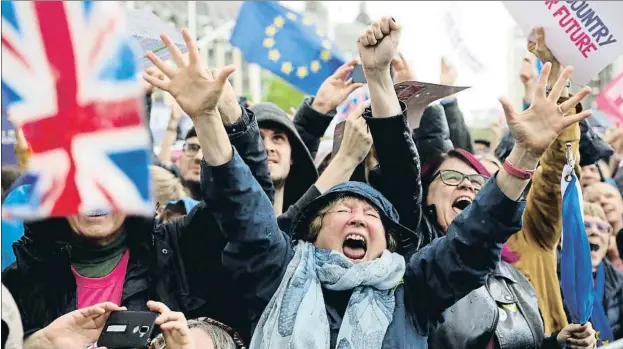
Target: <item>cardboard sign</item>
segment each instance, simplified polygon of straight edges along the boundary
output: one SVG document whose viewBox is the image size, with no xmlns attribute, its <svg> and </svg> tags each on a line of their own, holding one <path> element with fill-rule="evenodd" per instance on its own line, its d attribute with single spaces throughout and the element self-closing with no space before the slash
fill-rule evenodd
<svg viewBox="0 0 623 349">
<path fill-rule="evenodd" d="M 435 101 L 449 96 L 455 94 L 468 88 L 463 86 L 450 86 L 414 81 L 406 81 L 394 85 L 395 90 L 399 100 L 405 103 L 407 107 L 418 106 L 426 106 Z M 413 125 L 416 123 L 410 118 L 408 118 L 409 125 Z"/>
<path fill-rule="evenodd" d="M 427 105 L 435 101 L 462 91 L 470 87 L 458 86 L 451 86 L 429 83 L 413 81 L 406 81 L 394 85 L 396 93 L 400 101 L 404 102 L 407 106 L 412 105 Z"/>
<path fill-rule="evenodd" d="M 502 1 L 507 9 L 524 33 L 528 37 L 536 26 L 544 26 L 546 43 L 548 47 L 563 66 L 572 65 L 575 69 L 573 76 L 573 82 L 579 85 L 585 85 L 604 68 L 615 60 L 619 55 L 623 54 L 623 2 L 618 1 L 606 2 L 572 1 Z"/>
<path fill-rule="evenodd" d="M 161 33 L 166 33 L 172 40 L 182 53 L 188 52 L 183 38 L 181 34 L 176 28 L 169 24 L 164 22 L 151 12 L 142 10 L 138 10 L 132 9 L 127 11 L 127 23 L 128 31 L 131 35 L 142 51 L 139 56 L 141 65 L 143 69 L 150 67 L 153 64 L 144 55 L 150 51 L 154 52 L 161 60 L 165 61 L 171 58 L 168 50 L 160 38 Z"/>
<path fill-rule="evenodd" d="M 613 123 L 618 125 L 623 124 L 623 73 L 610 82 L 597 98 L 596 101 L 599 109 L 604 112 Z"/>
</svg>

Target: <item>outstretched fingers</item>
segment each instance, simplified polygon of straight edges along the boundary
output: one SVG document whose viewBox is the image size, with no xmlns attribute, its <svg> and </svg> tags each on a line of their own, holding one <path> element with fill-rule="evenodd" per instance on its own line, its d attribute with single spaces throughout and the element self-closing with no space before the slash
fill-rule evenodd
<svg viewBox="0 0 623 349">
<path fill-rule="evenodd" d="M 154 65 L 157 68 L 170 79 L 175 75 L 175 70 L 172 68 L 153 53 L 153 52 L 149 51 L 146 55 L 146 56 Z"/>
<path fill-rule="evenodd" d="M 162 80 L 157 77 L 144 73 L 143 78 L 150 84 L 164 91 L 168 91 L 168 82 Z"/>
<path fill-rule="evenodd" d="M 502 96 L 499 100 L 502 105 L 507 122 L 508 122 L 514 119 L 514 115 L 515 113 L 514 109 L 512 105 L 508 99 Z"/>
<path fill-rule="evenodd" d="M 585 87 L 576 94 L 572 96 L 572 97 L 568 99 L 560 105 L 561 109 L 566 113 L 570 110 L 574 109 L 576 105 L 590 93 L 591 89 L 589 86 Z"/>
<path fill-rule="evenodd" d="M 536 98 L 545 98 L 546 94 L 546 88 L 549 77 L 551 70 L 552 65 L 549 61 L 543 65 L 543 67 L 541 73 L 538 80 L 536 90 L 536 95 L 535 93 Z"/>
<path fill-rule="evenodd" d="M 564 129 L 573 124 L 581 121 L 587 118 L 592 115 L 592 111 L 590 110 L 586 110 L 579 113 L 567 116 L 563 118 L 562 117 L 563 129 Z"/>
<path fill-rule="evenodd" d="M 557 102 L 560 97 L 564 88 L 566 87 L 567 82 L 571 76 L 574 70 L 573 66 L 566 66 L 563 70 L 556 82 L 553 86 L 548 97 L 550 101 Z"/>
<path fill-rule="evenodd" d="M 189 64 L 194 65 L 201 63 L 198 47 L 192 35 L 188 29 L 184 28 L 182 31 L 182 35 L 185 41 L 188 50 L 189 56 Z"/>
<path fill-rule="evenodd" d="M 229 77 L 236 69 L 237 68 L 233 65 L 230 65 L 223 67 L 216 72 L 216 74 L 213 74 L 214 79 L 219 83 L 219 86 L 224 86 L 227 81 Z"/>
<path fill-rule="evenodd" d="M 161 38 L 163 42 L 166 46 L 170 53 L 173 60 L 177 66 L 178 68 L 182 68 L 186 66 L 186 63 L 182 53 L 169 36 L 163 33 L 162 35 L 161 33 Z"/>
</svg>

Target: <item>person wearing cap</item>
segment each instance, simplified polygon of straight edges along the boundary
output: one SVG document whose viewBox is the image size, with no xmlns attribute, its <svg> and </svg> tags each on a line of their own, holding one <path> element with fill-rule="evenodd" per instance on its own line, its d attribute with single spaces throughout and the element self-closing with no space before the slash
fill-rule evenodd
<svg viewBox="0 0 623 349">
<path fill-rule="evenodd" d="M 487 275 L 496 269 L 503 243 L 520 228 L 524 203 L 518 200 L 529 180 L 517 173 L 534 170 L 540 156 L 566 126 L 586 117 L 588 113 L 563 118 L 555 102 L 542 97 L 525 113 L 516 113 L 506 100 L 504 104 L 510 127 L 519 139 L 510 157 L 515 165 L 515 171 L 504 169 L 483 185 L 473 204 L 448 227 L 448 233 L 414 254 L 402 253 L 401 237 L 414 234 L 400 223 L 395 207 L 381 194 L 365 183 L 347 182 L 335 186 L 304 207 L 293 229 L 293 240 L 279 229 L 272 205 L 227 139 L 223 127 L 212 121 L 211 137 L 223 140 L 204 153 L 206 167 L 210 167 L 222 197 L 214 213 L 227 236 L 228 243 L 223 254 L 223 262 L 246 292 L 246 300 L 251 304 L 252 318 L 256 325 L 250 348 L 303 347 L 364 347 L 375 348 L 425 348 L 427 337 L 441 321 L 444 310 L 473 290 L 482 286 Z M 370 89 L 371 108 L 368 112 L 377 117 L 397 115 L 401 110 L 389 73 L 389 65 L 399 40 L 400 27 L 392 18 L 385 17 L 367 29 L 357 42 Z M 544 91 L 544 81 L 539 87 Z"/>
</svg>

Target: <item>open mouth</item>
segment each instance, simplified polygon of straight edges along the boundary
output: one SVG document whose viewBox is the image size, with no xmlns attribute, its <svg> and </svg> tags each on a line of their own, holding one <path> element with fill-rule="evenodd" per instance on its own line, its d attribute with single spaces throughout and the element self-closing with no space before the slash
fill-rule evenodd
<svg viewBox="0 0 623 349">
<path fill-rule="evenodd" d="M 590 243 L 589 242 L 591 252 L 597 252 L 599 250 L 599 246 L 598 244 Z"/>
<path fill-rule="evenodd" d="M 85 215 L 88 217 L 98 217 L 105 216 L 111 213 L 109 210 L 95 210 L 90 213 Z"/>
<path fill-rule="evenodd" d="M 361 261 L 365 257 L 367 250 L 367 243 L 365 239 L 362 235 L 354 234 L 349 234 L 345 239 L 343 245 L 343 253 L 345 256 L 353 261 Z"/>
<path fill-rule="evenodd" d="M 459 197 L 453 202 L 452 207 L 453 211 L 457 214 L 459 214 L 471 204 L 473 200 L 470 198 L 466 196 L 462 196 L 460 197 Z"/>
</svg>

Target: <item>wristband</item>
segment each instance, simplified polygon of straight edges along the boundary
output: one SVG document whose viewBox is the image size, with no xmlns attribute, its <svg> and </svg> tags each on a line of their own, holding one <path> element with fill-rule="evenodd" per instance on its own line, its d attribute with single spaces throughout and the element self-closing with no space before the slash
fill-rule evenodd
<svg viewBox="0 0 623 349">
<path fill-rule="evenodd" d="M 515 166 L 514 166 L 508 159 L 504 161 L 503 167 L 506 172 L 512 176 L 520 179 L 527 180 L 531 179 L 535 171 L 536 170 L 527 170 L 519 168 Z"/>
</svg>

